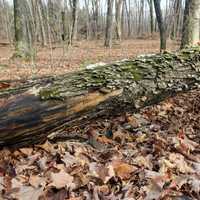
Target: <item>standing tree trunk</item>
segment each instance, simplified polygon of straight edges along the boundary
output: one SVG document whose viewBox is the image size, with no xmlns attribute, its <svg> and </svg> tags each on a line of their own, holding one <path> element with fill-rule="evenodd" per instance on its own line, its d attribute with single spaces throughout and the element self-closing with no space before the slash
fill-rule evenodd
<svg viewBox="0 0 200 200">
<path fill-rule="evenodd" d="M 91 31 L 90 30 L 90 18 L 89 5 L 89 1 L 87 0 L 85 0 L 85 6 L 87 19 L 86 20 L 86 30 L 87 28 L 86 33 L 86 40 L 89 40 Z"/>
<path fill-rule="evenodd" d="M 182 0 L 175 0 L 174 5 L 174 16 L 172 28 L 170 36 L 172 40 L 176 39 L 178 35 L 179 25 L 180 17 L 180 13 L 182 4 Z"/>
<path fill-rule="evenodd" d="M 116 0 L 115 2 L 116 12 L 115 10 L 116 25 L 116 33 L 117 39 L 121 41 L 122 33 L 122 27 L 121 29 L 122 22 L 121 24 L 122 18 L 122 11 L 123 1 L 125 0 Z"/>
<path fill-rule="evenodd" d="M 124 1 L 125 3 L 126 16 L 127 14 L 126 18 L 127 17 L 128 32 L 128 39 L 131 35 L 131 15 L 130 4 L 130 0 L 128 0 L 128 5 L 126 0 Z"/>
<path fill-rule="evenodd" d="M 72 10 L 72 21 L 71 36 L 70 43 L 72 44 L 74 40 L 78 39 L 77 38 L 77 30 L 78 26 L 77 28 L 78 22 L 78 0 L 74 0 L 70 3 Z"/>
<path fill-rule="evenodd" d="M 67 37 L 67 29 L 66 14 L 64 10 L 61 12 L 62 24 L 62 30 L 63 28 L 62 33 L 62 40 L 65 41 L 66 41 Z"/>
<path fill-rule="evenodd" d="M 5 3 L 5 0 L 2 1 L 3 7 L 3 8 L 5 11 L 5 22 L 6 32 L 8 40 L 10 43 L 11 45 L 12 43 L 11 30 L 10 26 L 11 28 L 11 24 L 9 20 L 8 6 L 6 1 Z"/>
<path fill-rule="evenodd" d="M 114 0 L 108 0 L 107 3 L 108 1 L 107 6 L 107 16 L 106 23 L 105 38 L 105 44 L 104 42 L 105 47 L 111 47 L 112 45 L 112 41 L 113 25 L 113 10 Z"/>
<path fill-rule="evenodd" d="M 37 4 L 37 9 L 39 22 L 40 28 L 40 32 L 42 43 L 43 48 L 45 46 L 47 46 L 47 40 L 45 30 L 45 28 L 43 16 L 43 11 L 42 13 L 43 9 L 43 5 L 41 0 L 38 0 L 36 6 Z"/>
<path fill-rule="evenodd" d="M 13 56 L 14 57 L 22 58 L 24 59 L 28 59 L 30 58 L 32 53 L 31 52 L 30 44 L 28 42 L 28 38 L 27 31 L 26 29 L 27 25 L 25 21 L 26 16 L 24 16 L 24 12 L 25 6 L 23 5 L 27 2 L 20 0 L 15 0 L 13 1 L 14 9 L 14 20 L 15 38 L 15 52 Z"/>
<path fill-rule="evenodd" d="M 157 20 L 160 34 L 160 52 L 162 52 L 166 50 L 166 32 L 164 23 L 162 14 L 160 2 L 162 0 L 154 0 L 154 4 L 156 15 Z"/>
<path fill-rule="evenodd" d="M 127 0 L 123 0 L 122 7 L 122 12 L 121 21 L 121 25 L 122 39 L 124 37 L 125 33 L 125 1 Z"/>
<path fill-rule="evenodd" d="M 153 10 L 153 0 L 148 0 L 149 7 L 150 13 L 150 25 L 151 37 L 153 35 L 154 29 L 154 23 Z"/>
<path fill-rule="evenodd" d="M 144 26 L 143 22 L 144 12 L 144 0 L 140 0 L 139 9 L 139 14 L 138 12 L 139 16 L 138 23 L 138 27 L 137 36 L 140 36 L 143 31 L 143 26 Z"/>
<path fill-rule="evenodd" d="M 92 6 L 93 16 L 92 14 L 93 20 L 93 25 L 92 23 L 93 27 L 93 31 L 94 35 L 93 36 L 97 39 L 98 39 L 99 25 L 99 11 L 100 5 L 99 7 L 100 1 L 98 0 L 92 0 Z"/>
<path fill-rule="evenodd" d="M 188 45 L 195 45 L 199 42 L 200 32 L 200 0 L 186 0 L 185 5 L 184 18 L 182 35 L 181 48 L 183 48 Z"/>
</svg>

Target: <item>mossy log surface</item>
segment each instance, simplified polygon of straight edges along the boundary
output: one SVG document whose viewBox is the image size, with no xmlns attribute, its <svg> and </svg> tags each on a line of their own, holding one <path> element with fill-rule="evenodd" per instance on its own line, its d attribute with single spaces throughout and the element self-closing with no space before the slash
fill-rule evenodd
<svg viewBox="0 0 200 200">
<path fill-rule="evenodd" d="M 21 82 L 15 81 L 9 81 L 0 82 L 0 146 L 23 146 L 41 142 L 45 140 L 49 134 L 67 127 L 79 126 L 84 124 L 95 118 L 117 114 L 127 111 L 133 111 L 140 108 L 160 101 L 164 98 L 172 95 L 178 92 L 185 91 L 198 87 L 200 84 L 200 47 L 185 49 L 176 53 L 167 53 L 148 56 L 144 56 L 131 60 L 126 60 L 103 66 L 99 66 L 60 76 L 34 79 Z"/>
</svg>

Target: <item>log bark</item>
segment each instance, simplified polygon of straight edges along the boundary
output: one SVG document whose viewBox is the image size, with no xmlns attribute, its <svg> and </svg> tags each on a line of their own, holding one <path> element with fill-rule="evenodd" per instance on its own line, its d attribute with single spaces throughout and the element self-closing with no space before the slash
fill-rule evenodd
<svg viewBox="0 0 200 200">
<path fill-rule="evenodd" d="M 199 86 L 200 82 L 200 47 L 185 49 L 175 53 L 167 53 L 140 57 L 130 60 L 126 60 L 103 66 L 87 67 L 89 68 L 76 72 L 60 76 L 39 78 L 22 82 L 14 81 L 0 81 L 0 146 L 8 146 L 12 145 L 19 146 L 23 146 L 42 142 L 46 139 L 48 135 L 56 131 L 60 131 L 69 127 L 84 125 L 92 119 L 118 114 L 128 111 L 133 111 L 143 107 L 160 101 L 164 98 L 172 95 L 178 92 L 189 90 Z"/>
</svg>

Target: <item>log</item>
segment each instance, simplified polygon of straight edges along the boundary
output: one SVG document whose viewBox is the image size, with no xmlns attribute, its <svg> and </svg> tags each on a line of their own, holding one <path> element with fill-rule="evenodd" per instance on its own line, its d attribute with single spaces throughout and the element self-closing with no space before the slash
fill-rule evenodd
<svg viewBox="0 0 200 200">
<path fill-rule="evenodd" d="M 193 47 L 174 53 L 165 52 L 164 54 L 159 54 L 148 56 L 142 56 L 135 59 L 125 60 L 103 66 L 89 67 L 80 71 L 59 76 L 46 77 L 22 81 L 0 81 L 0 146 L 25 146 L 37 143 L 43 142 L 49 134 L 71 127 L 84 125 L 94 119 L 101 117 L 106 117 L 128 111 L 134 111 L 148 105 L 156 103 L 169 96 L 195 88 L 199 86 L 200 78 L 199 74 L 200 68 L 200 47 Z"/>
</svg>

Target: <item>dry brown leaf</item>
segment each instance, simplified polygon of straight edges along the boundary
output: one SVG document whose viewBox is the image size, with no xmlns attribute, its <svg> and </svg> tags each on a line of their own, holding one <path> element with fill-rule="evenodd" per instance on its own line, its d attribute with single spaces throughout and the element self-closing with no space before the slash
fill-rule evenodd
<svg viewBox="0 0 200 200">
<path fill-rule="evenodd" d="M 76 187 L 75 186 L 74 182 L 73 184 L 74 178 L 63 170 L 62 170 L 58 173 L 51 173 L 51 181 L 52 181 L 49 186 L 53 186 L 58 189 L 64 188 L 65 187 L 72 188 Z"/>
<path fill-rule="evenodd" d="M 199 145 L 199 144 L 191 140 L 185 135 L 183 130 L 180 130 L 177 136 L 177 138 L 174 138 L 174 143 L 176 148 L 177 148 L 181 151 L 185 152 L 185 153 L 189 154 L 195 150 Z"/>
<path fill-rule="evenodd" d="M 159 199 L 160 195 L 161 197 L 162 191 L 159 187 L 154 184 L 150 184 L 150 185 L 145 187 L 144 189 L 146 193 L 146 198 L 145 196 L 144 200 L 155 200 Z"/>
<path fill-rule="evenodd" d="M 30 185 L 36 188 L 38 188 L 40 186 L 44 186 L 45 184 L 45 179 L 41 177 L 35 175 L 31 175 L 33 176 L 30 176 L 29 181 Z"/>
<path fill-rule="evenodd" d="M 187 163 L 185 159 L 181 154 L 175 153 L 171 153 L 169 156 L 169 161 L 172 162 L 179 171 L 179 172 L 184 173 L 193 173 L 195 172 L 193 168 Z"/>
<path fill-rule="evenodd" d="M 16 199 L 31 200 L 29 199 L 34 200 L 38 200 L 41 195 L 42 195 L 43 191 L 43 187 L 36 188 L 29 186 L 24 186 L 20 181 L 16 179 L 12 179 L 12 186 L 13 192 L 11 193 L 11 197 Z"/>
<path fill-rule="evenodd" d="M 191 176 L 190 177 L 188 182 L 191 186 L 193 191 L 197 193 L 198 195 L 200 191 L 200 182 L 199 177 Z"/>
<path fill-rule="evenodd" d="M 102 165 L 95 162 L 93 162 L 89 164 L 89 174 L 87 175 L 92 176 L 99 178 L 105 183 L 113 176 L 114 176 L 114 174 L 112 170 L 112 169 L 109 168 L 109 166 Z"/>
<path fill-rule="evenodd" d="M 130 125 L 134 128 L 138 128 L 139 126 L 138 120 L 134 117 L 134 116 L 131 115 L 127 116 L 127 120 Z"/>
<path fill-rule="evenodd" d="M 24 155 L 28 156 L 32 155 L 33 152 L 33 148 L 21 148 L 19 149 L 21 153 L 22 152 Z"/>
<path fill-rule="evenodd" d="M 138 156 L 134 159 L 134 163 L 139 166 L 142 167 L 144 167 L 150 170 L 152 170 L 153 166 L 152 161 L 152 155 L 146 155 L 148 156 L 143 157 L 145 156 Z"/>
<path fill-rule="evenodd" d="M 138 169 L 135 166 L 125 163 L 124 162 L 115 160 L 115 161 L 112 162 L 111 165 L 112 166 L 114 171 L 117 176 L 119 176 L 122 180 L 126 180 L 130 178 L 132 173 Z"/>
<path fill-rule="evenodd" d="M 52 144 L 47 140 L 44 144 L 40 145 L 36 145 L 36 147 L 38 147 L 48 152 L 50 152 L 50 153 L 55 151 L 53 144 Z"/>
</svg>

